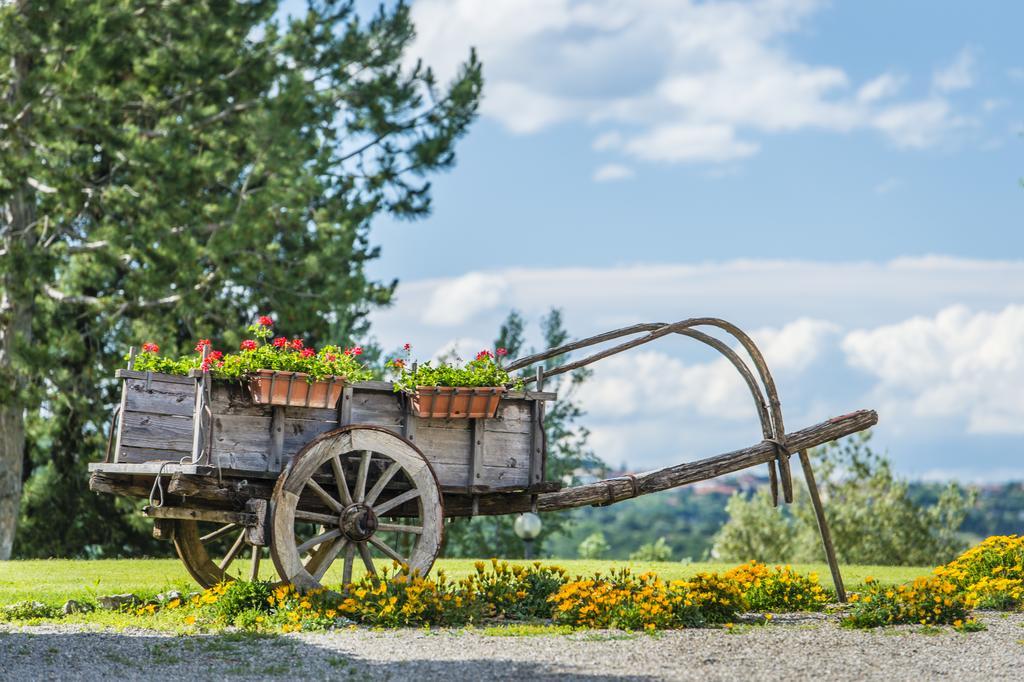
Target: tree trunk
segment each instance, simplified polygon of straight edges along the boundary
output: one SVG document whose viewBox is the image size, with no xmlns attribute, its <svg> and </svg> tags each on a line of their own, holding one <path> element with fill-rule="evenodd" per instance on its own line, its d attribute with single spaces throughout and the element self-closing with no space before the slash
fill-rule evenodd
<svg viewBox="0 0 1024 682">
<path fill-rule="evenodd" d="M 0 395 L 0 507 L 0 560 L 10 560 L 20 508 L 25 440 L 25 405 L 24 392 L 26 377 L 15 361 L 21 347 L 31 344 L 33 300 L 32 263 L 36 241 L 36 195 L 26 178 L 14 179 L 20 186 L 9 195 L 4 205 L 0 205 L 0 239 L 4 252 L 0 275 Z M 12 104 L 10 111 L 18 111 L 23 99 L 21 87 L 31 66 L 31 55 L 15 54 L 12 86 L 7 96 Z M 24 129 L 31 124 L 29 111 L 19 125 Z M 21 152 L 27 155 L 32 153 L 26 144 Z M 24 11 L 26 2 L 19 2 L 19 10 Z"/>
<path fill-rule="evenodd" d="M 0 299 L 0 377 L 4 378 L 3 398 L 0 402 L 0 560 L 8 560 L 11 555 L 20 506 L 25 438 L 24 374 L 16 367 L 15 359 L 20 346 L 27 346 L 31 341 L 32 301 L 23 268 L 18 267 L 17 259 L 28 254 L 34 244 L 34 229 L 35 199 L 31 192 L 16 192 L 6 211 L 11 220 L 4 228 L 4 245 L 9 262 L 5 264 Z"/>
</svg>

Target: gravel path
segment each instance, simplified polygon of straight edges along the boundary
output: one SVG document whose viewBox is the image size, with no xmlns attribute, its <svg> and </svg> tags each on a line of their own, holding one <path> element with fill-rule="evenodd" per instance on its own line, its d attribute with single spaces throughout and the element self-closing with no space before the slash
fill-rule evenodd
<svg viewBox="0 0 1024 682">
<path fill-rule="evenodd" d="M 374 680 L 440 679 L 535 680 L 575 679 L 784 680 L 824 679 L 849 680 L 980 680 L 1021 679 L 1024 666 L 1024 614 L 989 614 L 979 617 L 989 626 L 986 631 L 960 635 L 948 628 L 932 635 L 917 628 L 896 628 L 866 632 L 839 628 L 832 619 L 817 615 L 781 615 L 769 626 L 739 626 L 733 634 L 722 630 L 684 630 L 651 635 L 598 631 L 524 637 L 488 636 L 481 631 L 450 629 L 381 631 L 349 630 L 326 634 L 297 634 L 259 638 L 225 635 L 178 637 L 143 631 L 107 632 L 68 626 L 0 627 L 0 680 L 79 679 L 151 680 L 160 678 L 225 679 L 243 677 L 265 679 L 290 678 Z"/>
</svg>

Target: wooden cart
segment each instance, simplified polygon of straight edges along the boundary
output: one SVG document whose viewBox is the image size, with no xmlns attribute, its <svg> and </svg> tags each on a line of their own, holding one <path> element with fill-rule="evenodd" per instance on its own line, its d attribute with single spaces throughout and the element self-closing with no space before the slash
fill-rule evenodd
<svg viewBox="0 0 1024 682">
<path fill-rule="evenodd" d="M 318 587 L 333 563 L 342 563 L 342 580 L 348 583 L 357 560 L 374 573 L 381 562 L 394 560 L 426 574 L 442 547 L 444 518 L 554 510 L 611 503 L 768 463 L 774 499 L 793 501 L 789 457 L 798 452 L 840 598 L 844 591 L 806 450 L 875 425 L 878 416 L 871 410 L 851 413 L 787 435 L 774 383 L 757 347 L 739 328 L 714 318 L 696 318 L 672 324 L 643 324 L 602 334 L 508 363 L 509 371 L 536 369 L 527 382 L 528 390 L 505 393 L 494 419 L 419 418 L 405 398 L 385 382 L 362 382 L 345 386 L 336 407 L 255 405 L 243 384 L 212 379 L 207 372 L 185 377 L 122 369 L 116 375 L 123 385 L 121 403 L 115 412 L 105 461 L 89 465 L 93 491 L 149 498 L 143 513 L 154 519 L 154 535 L 172 541 L 185 567 L 200 585 L 209 586 L 237 575 L 258 576 L 261 559 L 267 551 L 281 580 L 305 589 Z M 679 334 L 709 345 L 732 362 L 750 389 L 765 439 L 751 447 L 695 462 L 569 488 L 546 477 L 545 404 L 557 395 L 542 390 L 546 379 L 671 334 Z M 543 372 L 541 363 L 551 357 L 627 337 L 634 337 L 577 361 Z M 698 329 L 710 327 L 731 336 L 748 357 L 754 370 L 731 345 Z M 238 569 L 246 553 L 250 564 L 245 572 Z"/>
</svg>

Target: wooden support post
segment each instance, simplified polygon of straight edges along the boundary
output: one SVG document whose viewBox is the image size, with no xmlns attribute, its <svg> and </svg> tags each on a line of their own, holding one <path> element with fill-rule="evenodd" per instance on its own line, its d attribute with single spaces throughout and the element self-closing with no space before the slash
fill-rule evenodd
<svg viewBox="0 0 1024 682">
<path fill-rule="evenodd" d="M 544 402 L 534 399 L 531 406 L 532 412 L 532 426 L 530 460 L 530 485 L 536 485 L 540 483 L 545 475 L 545 468 L 544 417 Z M 544 375 L 543 366 L 537 366 L 535 377 L 536 382 L 535 387 L 537 392 L 543 391 Z"/>
<path fill-rule="evenodd" d="M 403 413 L 402 436 L 411 442 L 415 442 L 415 427 L 417 418 L 413 411 L 412 400 L 410 396 L 402 396 Z"/>
<path fill-rule="evenodd" d="M 119 417 L 117 421 L 118 426 L 116 434 L 114 436 L 114 450 L 111 459 L 111 463 L 118 463 L 120 458 L 124 416 L 125 414 L 127 402 L 127 383 L 122 377 L 121 381 L 122 393 L 119 410 Z M 131 372 L 134 368 L 136 353 L 136 348 L 132 345 L 129 350 L 128 369 Z"/>
<path fill-rule="evenodd" d="M 474 418 L 470 419 L 471 425 L 472 436 L 471 447 L 471 456 L 468 485 L 471 489 L 480 484 L 483 459 L 485 432 L 483 419 Z"/>
<path fill-rule="evenodd" d="M 823 507 L 816 484 L 810 460 L 805 448 L 799 454 L 805 478 L 809 491 L 819 530 L 839 602 L 845 603 L 847 599 L 843 583 Z"/>
<path fill-rule="evenodd" d="M 203 371 L 195 377 L 195 397 L 193 417 L 192 463 L 198 463 L 202 460 L 205 439 L 204 419 L 207 406 L 207 396 L 208 372 Z M 204 367 L 209 347 L 204 346 L 201 352 L 201 359 Z M 206 427 L 212 429 L 212 423 Z"/>
<path fill-rule="evenodd" d="M 270 447 L 267 465 L 267 470 L 273 472 L 277 472 L 281 471 L 283 464 L 282 460 L 283 456 L 285 420 L 285 407 L 275 404 L 272 408 L 271 420 Z"/>
<path fill-rule="evenodd" d="M 353 387 L 349 384 L 346 384 L 343 389 L 340 403 L 338 408 L 339 416 L 338 418 L 339 426 L 346 426 L 352 423 L 352 403 L 354 395 Z"/>
</svg>

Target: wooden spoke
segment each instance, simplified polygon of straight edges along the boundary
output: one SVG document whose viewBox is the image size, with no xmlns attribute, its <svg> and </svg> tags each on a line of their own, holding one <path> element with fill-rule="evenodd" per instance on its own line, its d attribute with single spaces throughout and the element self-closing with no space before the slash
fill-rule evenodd
<svg viewBox="0 0 1024 682">
<path fill-rule="evenodd" d="M 348 543 L 345 548 L 345 556 L 343 570 L 343 585 L 349 585 L 352 581 L 352 572 L 354 563 L 355 543 Z"/>
<path fill-rule="evenodd" d="M 383 491 L 385 487 L 398 472 L 402 468 L 398 462 L 393 462 L 385 471 L 371 489 L 366 495 L 363 502 L 371 507 L 381 492 Z"/>
<path fill-rule="evenodd" d="M 338 517 L 319 513 L 300 510 L 297 510 L 294 515 L 296 520 L 318 523 L 325 526 L 335 526 L 338 522 Z"/>
<path fill-rule="evenodd" d="M 331 465 L 335 478 L 337 487 L 341 501 L 345 505 L 351 505 L 353 501 L 349 491 L 343 467 L 339 457 L 336 453 L 331 459 Z"/>
<path fill-rule="evenodd" d="M 372 452 L 368 450 L 362 453 L 357 478 L 354 497 L 356 502 L 362 502 L 365 496 L 368 473 L 372 457 Z"/>
<path fill-rule="evenodd" d="M 236 540 L 220 563 L 219 566 L 220 570 L 226 571 L 237 555 L 242 548 L 245 540 L 246 530 L 243 529 Z"/>
<path fill-rule="evenodd" d="M 341 532 L 339 528 L 335 528 L 322 533 L 299 545 L 297 549 L 299 555 L 301 556 L 313 548 L 327 541 L 340 536 Z"/>
<path fill-rule="evenodd" d="M 311 477 L 307 482 L 307 486 L 315 492 L 324 502 L 330 508 L 336 512 L 340 513 L 343 508 L 342 504 L 332 496 Z"/>
<path fill-rule="evenodd" d="M 416 489 L 411 489 L 373 508 L 375 514 L 380 515 L 411 500 L 420 496 L 420 491 Z"/>
<path fill-rule="evenodd" d="M 377 575 L 376 571 L 369 548 L 366 542 L 361 542 L 358 546 L 364 566 L 368 574 L 376 576 Z"/>
<path fill-rule="evenodd" d="M 423 526 L 405 525 L 386 523 L 378 523 L 377 532 L 393 532 L 415 534 L 423 534 Z"/>
<path fill-rule="evenodd" d="M 218 529 L 199 538 L 202 543 L 206 543 L 219 537 L 229 532 L 238 525 L 234 523 L 230 523 Z"/>
<path fill-rule="evenodd" d="M 261 547 L 254 545 L 252 547 L 252 552 L 250 576 L 250 583 L 259 579 L 259 568 L 262 551 Z"/>
<path fill-rule="evenodd" d="M 322 556 L 317 557 L 319 560 L 318 565 L 313 573 L 313 577 L 318 581 L 320 581 L 334 561 L 342 549 L 351 544 L 345 537 L 338 537 L 331 545 Z"/>
<path fill-rule="evenodd" d="M 371 543 L 387 556 L 403 565 L 407 565 L 408 561 L 389 546 L 377 537 L 373 536 L 369 541 Z"/>
</svg>

